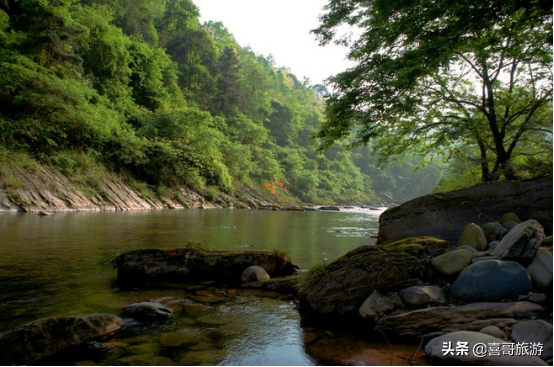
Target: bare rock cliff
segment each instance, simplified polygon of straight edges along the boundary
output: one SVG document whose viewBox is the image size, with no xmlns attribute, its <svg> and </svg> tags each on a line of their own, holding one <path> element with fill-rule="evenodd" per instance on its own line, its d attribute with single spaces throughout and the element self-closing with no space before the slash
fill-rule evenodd
<svg viewBox="0 0 554 367">
<path fill-rule="evenodd" d="M 54 212 L 69 211 L 113 211 L 158 209 L 169 208 L 173 209 L 186 208 L 217 208 L 222 206 L 208 202 L 204 197 L 186 187 L 179 188 L 177 195 L 170 197 L 155 198 L 152 196 L 146 197 L 132 188 L 116 175 L 109 175 L 96 189 L 85 188 L 69 179 L 55 170 L 42 166 L 38 170 L 20 169 L 14 170 L 13 173 L 21 183 L 20 187 L 6 189 L 0 181 L 0 212 L 29 212 L 50 211 Z M 248 204 L 244 203 L 228 195 L 220 193 L 216 201 L 230 207 L 241 208 L 254 207 L 267 204 L 262 200 L 248 195 Z"/>
</svg>

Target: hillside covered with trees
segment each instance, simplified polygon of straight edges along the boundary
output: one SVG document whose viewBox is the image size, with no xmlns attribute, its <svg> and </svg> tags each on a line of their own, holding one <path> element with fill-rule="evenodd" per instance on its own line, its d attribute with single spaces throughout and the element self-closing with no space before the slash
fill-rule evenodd
<svg viewBox="0 0 554 367">
<path fill-rule="evenodd" d="M 411 172 L 419 164 L 417 159 L 407 159 L 403 166 L 382 170 L 367 146 L 351 151 L 342 149 L 340 141 L 318 154 L 319 141 L 314 138 L 323 121 L 325 87 L 299 79 L 285 68 L 276 66 L 271 56 L 263 56 L 238 44 L 222 23 L 199 23 L 199 10 L 191 0 L 2 0 L 0 4 L 0 164 L 0 180 L 7 192 L 23 185 L 9 170 L 15 166 L 41 164 L 55 169 L 82 186 L 92 195 L 101 194 L 103 176 L 114 173 L 144 195 L 170 195 L 177 186 L 186 186 L 209 198 L 216 198 L 218 191 L 238 196 L 238 188 L 251 187 L 278 202 L 369 202 L 400 201 L 429 192 L 438 183 L 438 168 Z"/>
</svg>

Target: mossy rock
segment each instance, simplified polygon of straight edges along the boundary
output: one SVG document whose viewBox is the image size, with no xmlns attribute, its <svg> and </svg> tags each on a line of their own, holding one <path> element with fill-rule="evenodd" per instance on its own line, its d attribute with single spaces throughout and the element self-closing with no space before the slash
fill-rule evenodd
<svg viewBox="0 0 554 367">
<path fill-rule="evenodd" d="M 447 241 L 435 237 L 427 236 L 421 236 L 417 237 L 412 237 L 401 240 L 386 245 L 378 246 L 385 251 L 403 251 L 413 256 L 420 257 L 425 255 L 433 257 L 448 252 L 449 245 Z"/>
<path fill-rule="evenodd" d="M 377 246 L 363 246 L 353 250 L 326 266 L 315 269 L 306 274 L 300 282 L 299 297 L 308 307 L 321 314 L 345 314 L 357 312 L 362 303 L 375 290 L 385 291 L 403 288 L 415 284 L 423 275 L 425 268 L 418 258 L 403 251 L 384 250 Z"/>
</svg>

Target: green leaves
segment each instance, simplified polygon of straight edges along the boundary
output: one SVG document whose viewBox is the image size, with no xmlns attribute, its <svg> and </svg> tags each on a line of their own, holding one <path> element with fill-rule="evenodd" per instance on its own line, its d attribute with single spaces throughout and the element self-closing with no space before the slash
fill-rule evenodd
<svg viewBox="0 0 554 367">
<path fill-rule="evenodd" d="M 480 2 L 468 1 L 385 1 L 331 0 L 326 8 L 328 12 L 321 17 L 321 26 L 314 31 L 325 44 L 334 39 L 343 44 L 347 38 L 335 36 L 342 25 L 347 24 L 359 27 L 360 35 L 351 45 L 350 58 L 358 62 L 357 66 L 331 78 L 331 87 L 334 91 L 326 100 L 326 121 L 318 134 L 322 141 L 322 149 L 331 146 L 333 142 L 352 137 L 351 145 L 367 144 L 371 138 L 380 136 L 377 150 L 386 156 L 404 153 L 410 148 L 424 153 L 441 148 L 444 153 L 457 144 L 475 144 L 480 146 L 480 163 L 483 180 L 515 177 L 515 173 L 508 167 L 515 148 L 529 129 L 533 129 L 534 114 L 552 104 L 552 24 L 551 7 L 535 3 L 523 4 L 509 0 Z"/>
</svg>

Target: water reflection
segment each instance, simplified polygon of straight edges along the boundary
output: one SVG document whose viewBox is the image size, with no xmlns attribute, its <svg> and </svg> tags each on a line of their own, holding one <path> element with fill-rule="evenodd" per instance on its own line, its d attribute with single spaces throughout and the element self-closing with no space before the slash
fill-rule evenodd
<svg viewBox="0 0 554 367">
<path fill-rule="evenodd" d="M 46 217 L 30 214 L 0 214 L 0 331 L 43 317 L 104 312 L 119 314 L 119 308 L 129 303 L 153 298 L 142 292 L 123 292 L 114 288 L 115 271 L 110 265 L 110 259 L 122 252 L 134 249 L 182 247 L 190 241 L 203 243 L 214 249 L 229 250 L 281 250 L 286 252 L 298 266 L 307 268 L 324 260 L 332 261 L 353 248 L 374 242 L 372 236 L 377 233 L 379 211 L 352 212 L 293 212 L 230 210 L 164 210 L 150 211 L 91 213 L 60 213 Z M 258 299 L 254 303 L 229 305 L 216 311 L 228 315 L 240 315 L 242 324 L 250 324 L 252 331 L 245 330 L 232 338 L 220 340 L 218 362 L 227 365 L 302 365 L 314 363 L 303 351 L 302 336 L 296 311 L 282 301 Z M 186 358 L 200 358 L 202 350 L 189 351 Z M 157 350 L 169 350 L 158 345 Z M 169 295 L 180 300 L 178 294 Z M 141 344 L 137 349 L 148 348 Z M 184 362 L 171 359 L 176 363 Z"/>
</svg>

